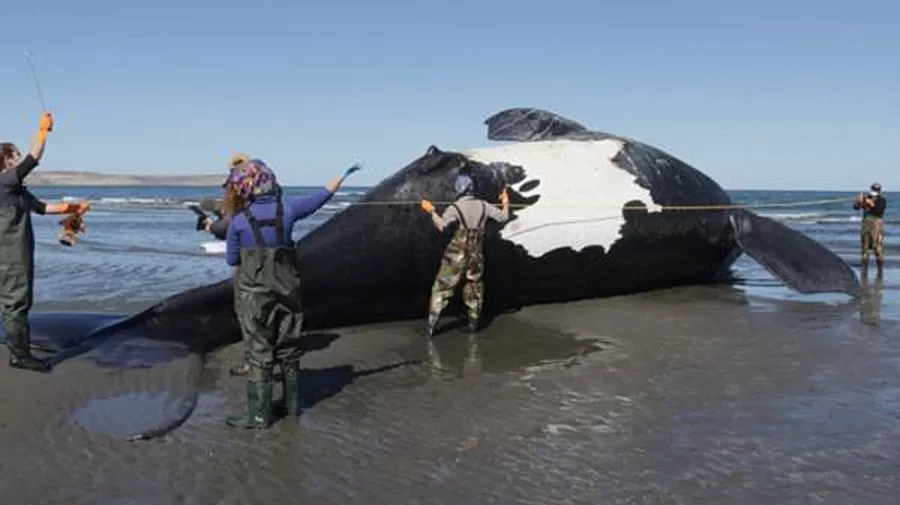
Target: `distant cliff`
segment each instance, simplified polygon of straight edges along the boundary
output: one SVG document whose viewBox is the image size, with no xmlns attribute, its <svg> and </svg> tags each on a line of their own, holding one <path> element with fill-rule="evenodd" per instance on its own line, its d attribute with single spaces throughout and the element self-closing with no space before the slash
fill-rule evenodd
<svg viewBox="0 0 900 505">
<path fill-rule="evenodd" d="M 25 184 L 31 186 L 151 186 L 220 186 L 226 174 L 182 175 L 142 175 L 101 173 L 82 171 L 43 171 L 38 168 L 26 178 Z"/>
</svg>

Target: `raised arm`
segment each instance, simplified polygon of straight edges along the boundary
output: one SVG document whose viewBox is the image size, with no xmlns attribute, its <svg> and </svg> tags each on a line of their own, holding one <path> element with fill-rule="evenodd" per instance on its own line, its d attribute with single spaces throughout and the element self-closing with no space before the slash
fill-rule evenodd
<svg viewBox="0 0 900 505">
<path fill-rule="evenodd" d="M 500 200 L 502 205 L 502 209 L 498 211 L 497 207 L 489 203 L 485 205 L 486 211 L 488 217 L 502 223 L 507 221 L 509 217 L 509 196 L 505 188 L 500 195 Z"/>
<path fill-rule="evenodd" d="M 421 209 L 430 215 L 433 224 L 441 233 L 446 227 L 459 219 L 458 213 L 455 206 L 451 206 L 446 209 L 444 215 L 440 216 L 435 210 L 432 203 L 428 199 L 423 199 L 420 204 Z"/>
<path fill-rule="evenodd" d="M 33 158 L 38 161 L 41 159 L 45 148 L 47 136 L 53 127 L 53 122 L 52 115 L 48 112 L 46 112 L 42 115 L 38 132 L 31 146 L 30 153 Z"/>
<path fill-rule="evenodd" d="M 349 168 L 340 176 L 336 177 L 323 188 L 312 194 L 301 198 L 292 199 L 289 203 L 292 212 L 297 219 L 301 219 L 317 211 L 331 199 L 347 177 L 360 169 L 360 164 L 355 164 Z"/>
<path fill-rule="evenodd" d="M 324 187 L 309 195 L 302 197 L 290 199 L 286 202 L 290 208 L 292 213 L 298 220 L 314 213 L 327 203 L 333 196 L 336 189 L 331 189 L 331 185 Z"/>
<path fill-rule="evenodd" d="M 16 166 L 4 171 L 0 172 L 0 185 L 7 186 L 15 186 L 21 184 L 22 182 L 38 164 L 43 153 L 48 133 L 52 130 L 53 124 L 52 116 L 48 113 L 44 113 L 41 119 L 38 132 L 33 143 L 30 151 L 25 157 L 20 160 Z"/>
</svg>

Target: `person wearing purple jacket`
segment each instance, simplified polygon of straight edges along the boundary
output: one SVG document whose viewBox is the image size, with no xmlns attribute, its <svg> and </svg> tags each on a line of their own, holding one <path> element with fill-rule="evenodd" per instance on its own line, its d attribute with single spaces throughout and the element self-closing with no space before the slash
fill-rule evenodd
<svg viewBox="0 0 900 505">
<path fill-rule="evenodd" d="M 346 177 L 360 168 L 357 164 L 346 170 L 344 174 L 313 194 L 297 198 L 285 198 L 272 170 L 260 159 L 251 159 L 232 168 L 227 182 L 247 203 L 241 211 L 232 216 L 226 234 L 226 263 L 236 268 L 237 314 L 244 342 L 247 347 L 246 358 L 249 369 L 247 384 L 247 408 L 245 413 L 227 417 L 228 426 L 265 429 L 272 424 L 272 370 L 277 364 L 281 368 L 285 407 L 288 415 L 297 415 L 299 411 L 297 345 L 302 333 L 303 315 L 301 300 L 301 273 L 292 245 L 291 232 L 296 222 L 314 213 L 331 199 Z"/>
</svg>

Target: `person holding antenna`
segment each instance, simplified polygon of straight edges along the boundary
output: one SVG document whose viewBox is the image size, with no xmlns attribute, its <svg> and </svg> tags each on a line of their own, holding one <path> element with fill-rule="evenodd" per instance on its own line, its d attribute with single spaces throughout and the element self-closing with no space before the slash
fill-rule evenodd
<svg viewBox="0 0 900 505">
<path fill-rule="evenodd" d="M 89 204 L 83 201 L 77 204 L 67 203 L 45 203 L 33 195 L 24 185 L 25 179 L 37 166 L 43 155 L 48 134 L 53 128 L 53 118 L 49 112 L 43 112 L 37 134 L 29 152 L 23 157 L 14 143 L 0 142 L 0 310 L 2 314 L 7 346 L 10 352 L 9 366 L 32 371 L 49 372 L 51 368 L 49 364 L 31 354 L 30 347 L 30 327 L 28 318 L 33 302 L 34 260 L 34 236 L 30 212 L 41 214 L 82 214 L 89 209 Z"/>
</svg>

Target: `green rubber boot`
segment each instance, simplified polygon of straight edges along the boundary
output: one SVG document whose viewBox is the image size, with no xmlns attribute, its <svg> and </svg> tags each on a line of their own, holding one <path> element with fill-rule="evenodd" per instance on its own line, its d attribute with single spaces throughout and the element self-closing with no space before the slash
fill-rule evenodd
<svg viewBox="0 0 900 505">
<path fill-rule="evenodd" d="M 270 427 L 272 423 L 272 394 L 273 384 L 271 380 L 257 381 L 248 380 L 247 385 L 247 412 L 231 416 L 226 419 L 226 423 L 231 427 L 252 429 L 266 429 Z"/>
<path fill-rule="evenodd" d="M 18 349 L 16 350 L 10 349 L 9 366 L 25 370 L 44 373 L 48 373 L 52 371 L 51 365 L 45 361 L 38 358 L 32 355 L 29 349 Z"/>
<path fill-rule="evenodd" d="M 291 364 L 286 363 L 282 365 L 282 377 L 283 393 L 286 415 L 295 417 L 300 415 L 300 409 L 299 386 L 298 382 L 299 376 L 299 366 L 296 362 Z"/>
<path fill-rule="evenodd" d="M 7 317 L 5 323 L 5 328 L 7 335 L 7 346 L 9 350 L 9 365 L 19 369 L 45 373 L 49 373 L 52 368 L 50 364 L 32 354 L 30 347 L 30 328 L 26 317 L 19 316 L 17 317 Z"/>
</svg>

